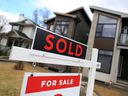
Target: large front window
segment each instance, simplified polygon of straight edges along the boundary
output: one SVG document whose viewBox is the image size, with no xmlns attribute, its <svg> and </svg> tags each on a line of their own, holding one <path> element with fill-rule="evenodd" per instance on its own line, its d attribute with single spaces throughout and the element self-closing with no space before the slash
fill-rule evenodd
<svg viewBox="0 0 128 96">
<path fill-rule="evenodd" d="M 114 38 L 115 36 L 116 30 L 117 20 L 113 18 L 101 15 L 100 14 L 97 26 L 96 35 L 98 37 L 109 37 Z"/>
<path fill-rule="evenodd" d="M 101 62 L 101 68 L 98 70 L 96 70 L 102 72 L 106 73 L 110 73 L 111 66 L 112 60 L 112 51 L 104 50 L 99 50 L 98 58 L 98 62 Z"/>
<path fill-rule="evenodd" d="M 63 21 L 59 20 L 61 21 L 57 21 L 55 27 L 55 33 L 65 36 L 67 36 L 69 26 L 69 22 L 67 21 Z"/>
</svg>

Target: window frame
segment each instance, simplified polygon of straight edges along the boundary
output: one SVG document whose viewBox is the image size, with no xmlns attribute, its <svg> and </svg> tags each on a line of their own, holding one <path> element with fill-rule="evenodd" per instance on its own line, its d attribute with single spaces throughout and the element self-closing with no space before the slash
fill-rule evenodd
<svg viewBox="0 0 128 96">
<path fill-rule="evenodd" d="M 96 33 L 95 36 L 97 37 L 99 37 L 102 38 L 100 37 L 105 38 L 115 38 L 116 32 L 117 30 L 117 19 L 110 16 L 102 15 L 100 14 L 98 17 L 97 25 L 96 29 Z M 105 36 L 101 35 L 103 34 L 103 29 L 105 25 L 115 25 L 115 32 L 114 33 L 115 35 L 110 37 L 109 36 Z M 116 23 L 99 23 L 100 16 L 103 16 L 114 19 L 116 20 Z M 102 25 L 102 27 L 101 32 L 97 32 L 98 26 L 98 25 Z M 98 34 L 98 35 L 97 36 L 97 34 Z M 100 35 L 99 36 L 99 34 L 100 34 Z"/>
<path fill-rule="evenodd" d="M 100 69 L 97 69 L 98 72 L 107 73 L 105 74 L 110 74 L 112 65 L 113 55 L 113 51 L 109 50 L 99 50 L 98 56 L 98 61 L 100 56 L 99 55 L 104 56 L 111 57 L 111 60 L 109 65 L 110 65 L 108 69 L 110 69 L 108 71 L 104 71 Z M 101 51 L 105 51 L 108 52 L 106 51 L 112 52 L 111 56 L 110 54 L 104 54 L 99 52 Z M 101 65 L 102 67 L 102 63 L 101 61 Z M 100 62 L 100 61 L 99 60 L 99 62 Z"/>
<path fill-rule="evenodd" d="M 68 20 L 57 20 L 55 25 L 54 30 L 55 33 L 59 34 L 58 31 L 57 33 L 56 30 L 56 29 L 58 25 L 61 29 L 64 25 L 65 28 L 66 26 L 67 32 L 61 32 L 60 31 L 60 35 L 66 36 L 67 37 L 69 29 L 70 23 L 70 21 Z M 66 24 L 63 24 L 63 21 L 65 23 L 66 21 Z M 65 33 L 65 34 L 64 35 L 64 33 Z"/>
</svg>

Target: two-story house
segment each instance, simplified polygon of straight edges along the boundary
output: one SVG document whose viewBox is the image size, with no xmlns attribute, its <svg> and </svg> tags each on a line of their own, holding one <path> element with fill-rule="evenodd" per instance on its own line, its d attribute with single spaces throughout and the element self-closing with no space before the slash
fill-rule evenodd
<svg viewBox="0 0 128 96">
<path fill-rule="evenodd" d="M 114 82 L 114 83 L 123 81 L 128 82 L 128 43 L 128 14 L 121 12 L 116 11 L 94 6 L 91 6 L 90 8 L 93 13 L 93 18 L 88 41 L 88 49 L 86 59 L 90 59 L 91 54 L 91 50 L 93 47 L 99 49 L 98 57 L 98 61 L 101 62 L 101 69 L 97 70 L 96 75 L 96 79 L 101 81 L 108 82 Z M 86 69 L 84 69 L 83 74 L 87 76 Z"/>
<path fill-rule="evenodd" d="M 88 36 L 90 29 L 91 23 L 90 19 L 87 14 L 83 7 L 79 7 L 81 8 L 78 8 L 72 11 L 65 13 L 61 13 L 55 12 L 56 17 L 46 20 L 45 22 L 48 26 L 47 29 L 58 34 L 62 35 L 77 41 L 83 43 L 83 44 L 87 44 L 88 40 Z M 76 72 L 76 70 L 79 70 L 77 68 L 73 67 L 74 68 L 59 66 L 51 66 L 53 65 L 49 66 L 49 68 L 50 68 L 54 69 L 53 68 L 60 71 L 64 71 L 66 70 L 71 71 L 72 69 L 72 72 Z"/>
<path fill-rule="evenodd" d="M 11 31 L 4 35 L 4 36 L 1 41 L 1 48 L 2 46 L 1 51 L 2 51 L 0 55 L 1 56 L 8 56 L 11 48 L 13 46 L 23 47 L 26 48 L 30 48 L 31 46 L 35 31 L 35 27 L 38 26 L 37 24 L 27 18 L 22 15 L 20 15 L 18 21 L 16 22 L 10 22 L 10 24 L 12 27 Z"/>
</svg>

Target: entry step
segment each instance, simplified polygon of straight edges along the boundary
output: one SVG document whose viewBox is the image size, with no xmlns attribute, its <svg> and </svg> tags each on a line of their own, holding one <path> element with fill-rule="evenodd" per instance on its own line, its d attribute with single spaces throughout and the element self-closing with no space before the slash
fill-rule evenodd
<svg viewBox="0 0 128 96">
<path fill-rule="evenodd" d="M 128 90 L 128 81 L 118 80 L 117 80 L 116 84 L 115 82 L 113 86 L 114 86 L 118 88 L 125 89 L 123 90 Z"/>
</svg>

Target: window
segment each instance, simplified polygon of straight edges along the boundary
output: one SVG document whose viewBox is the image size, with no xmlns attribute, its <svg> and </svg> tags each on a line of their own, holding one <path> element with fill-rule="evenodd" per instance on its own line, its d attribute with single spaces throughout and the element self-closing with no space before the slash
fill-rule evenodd
<svg viewBox="0 0 128 96">
<path fill-rule="evenodd" d="M 8 47 L 12 47 L 13 46 L 14 38 L 13 37 L 9 37 L 8 40 L 7 45 Z"/>
<path fill-rule="evenodd" d="M 96 35 L 98 37 L 109 37 L 114 38 L 115 36 L 116 30 L 117 20 L 106 16 L 100 15 L 99 18 L 97 26 Z"/>
<path fill-rule="evenodd" d="M 103 50 L 99 50 L 98 58 L 98 62 L 101 62 L 101 68 L 96 71 L 98 71 L 102 72 L 107 73 L 109 74 L 110 72 L 112 60 L 112 51 Z"/>
<path fill-rule="evenodd" d="M 50 25 L 50 29 L 48 30 L 53 31 L 54 27 L 54 25 Z"/>
<path fill-rule="evenodd" d="M 18 40 L 14 40 L 14 46 L 18 46 L 19 44 Z"/>
<path fill-rule="evenodd" d="M 19 26 L 19 31 L 23 31 L 23 26 Z"/>
<path fill-rule="evenodd" d="M 15 25 L 17 26 L 13 26 L 14 31 L 15 30 L 19 30 L 19 26 Z"/>
<path fill-rule="evenodd" d="M 57 21 L 55 27 L 55 33 L 65 36 L 67 36 L 67 34 L 69 26 L 69 22 L 67 21 Z"/>
</svg>

